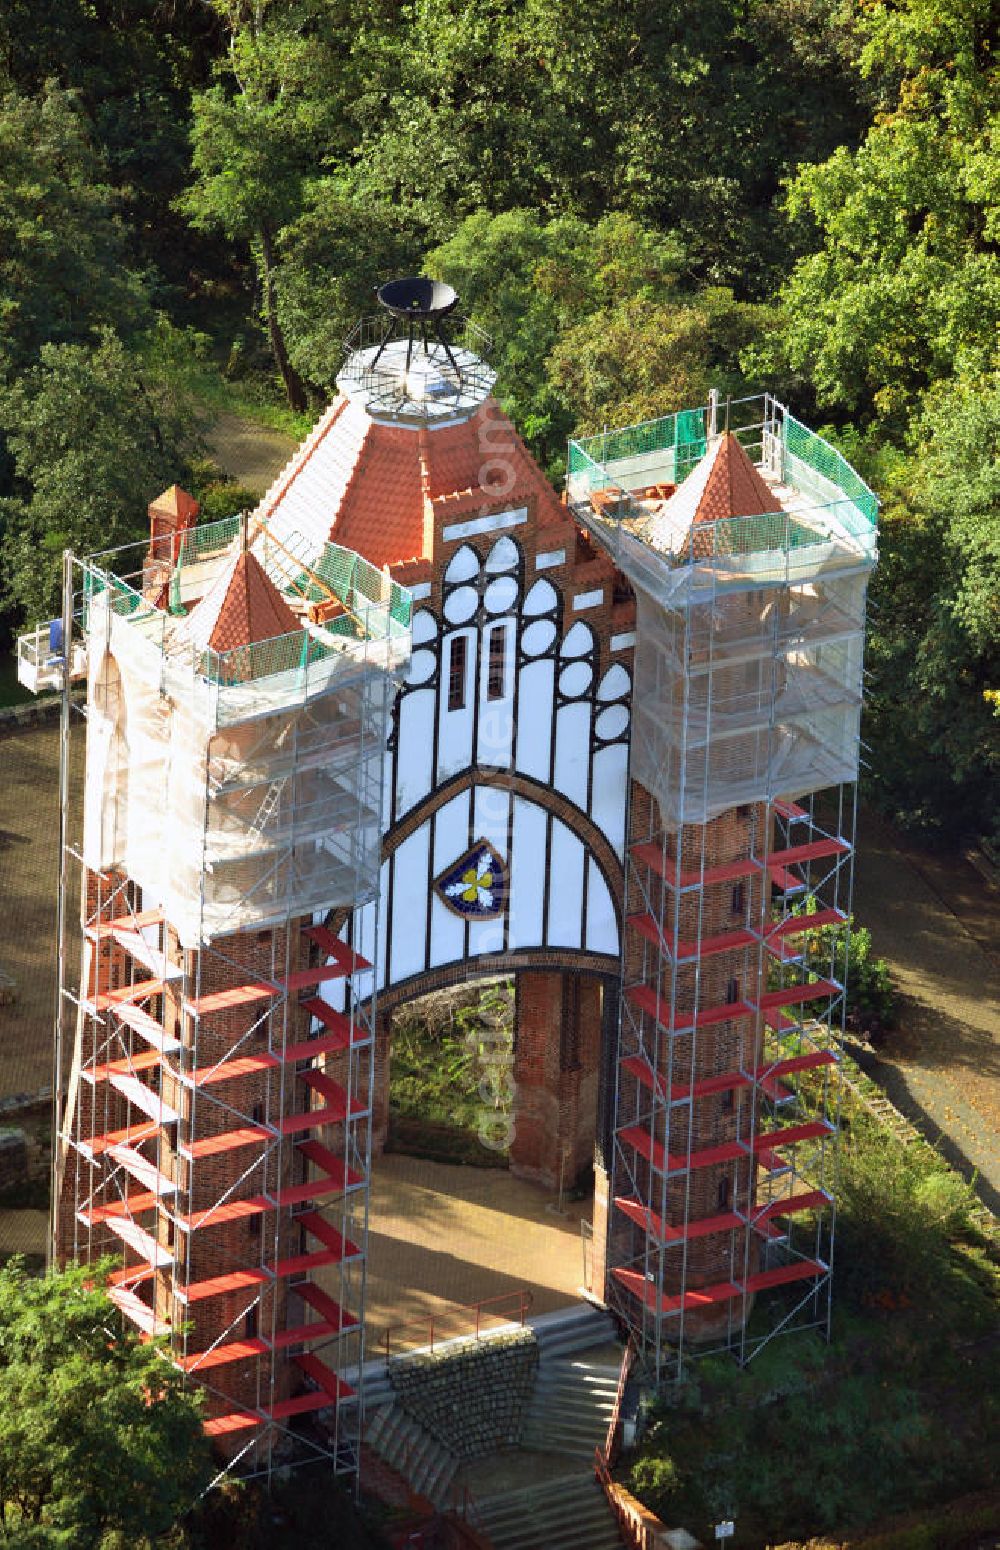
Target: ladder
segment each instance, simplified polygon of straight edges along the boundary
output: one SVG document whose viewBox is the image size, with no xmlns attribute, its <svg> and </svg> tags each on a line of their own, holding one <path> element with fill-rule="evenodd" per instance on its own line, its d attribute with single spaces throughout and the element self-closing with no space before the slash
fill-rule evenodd
<svg viewBox="0 0 1000 1550">
<path fill-rule="evenodd" d="M 258 839 L 275 810 L 289 778 L 287 775 L 271 783 L 262 799 L 256 814 L 247 832 L 252 839 Z"/>
</svg>

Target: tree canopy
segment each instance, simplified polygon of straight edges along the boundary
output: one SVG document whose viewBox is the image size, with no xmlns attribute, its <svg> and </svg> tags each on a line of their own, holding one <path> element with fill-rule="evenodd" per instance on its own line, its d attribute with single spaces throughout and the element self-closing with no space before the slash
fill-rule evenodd
<svg viewBox="0 0 1000 1550">
<path fill-rule="evenodd" d="M 867 791 L 899 820 L 940 833 L 998 833 L 996 641 L 998 498 L 994 474 L 1000 295 L 1000 194 L 995 17 L 989 0 L 603 0 L 585 9 L 557 0 L 133 0 L 53 0 L 42 9 L 14 0 L 0 14 L 0 613 L 7 629 L 52 605 L 60 546 L 138 534 L 150 486 L 180 476 L 194 443 L 180 370 L 151 370 L 148 341 L 201 332 L 218 367 L 302 410 L 316 409 L 333 390 L 345 338 L 384 278 L 423 269 L 453 282 L 471 319 L 493 337 L 498 396 L 552 477 L 559 479 L 567 436 L 701 402 L 710 387 L 736 395 L 766 387 L 829 432 L 883 496 L 880 569 L 876 572 L 866 736 L 873 747 Z"/>
<path fill-rule="evenodd" d="M 136 1334 L 123 1337 L 113 1329 L 120 1318 L 102 1290 L 108 1267 L 71 1269 L 43 1277 L 31 1276 L 14 1260 L 0 1271 L 0 1536 L 19 1546 L 57 1545 L 76 1550 L 99 1546 L 113 1530 L 135 1545 L 164 1534 L 191 1505 L 210 1477 L 207 1445 L 202 1432 L 200 1403 L 154 1343 L 143 1343 Z"/>
</svg>

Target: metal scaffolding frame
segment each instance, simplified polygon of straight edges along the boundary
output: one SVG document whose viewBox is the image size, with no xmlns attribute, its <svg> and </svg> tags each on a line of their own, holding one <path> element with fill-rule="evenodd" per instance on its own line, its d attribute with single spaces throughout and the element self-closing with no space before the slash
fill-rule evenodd
<svg viewBox="0 0 1000 1550">
<path fill-rule="evenodd" d="M 656 1384 L 679 1378 L 691 1356 L 728 1349 L 745 1364 L 777 1333 L 804 1326 L 829 1330 L 839 1104 L 839 1072 L 851 889 L 866 584 L 874 558 L 876 500 L 842 458 L 768 395 L 727 407 L 727 426 L 774 493 L 774 512 L 705 521 L 677 520 L 669 499 L 718 444 L 718 404 L 571 444 L 567 483 L 570 507 L 628 577 L 637 597 L 633 730 L 620 1009 L 614 1103 L 607 1297 L 633 1332 L 645 1366 Z"/>
<path fill-rule="evenodd" d="M 58 940 L 52 1254 L 90 1264 L 109 1253 L 124 1261 L 111 1275 L 109 1293 L 128 1325 L 165 1339 L 169 1358 L 206 1391 L 206 1430 L 227 1458 L 222 1470 L 268 1476 L 277 1463 L 321 1459 L 356 1482 L 364 1398 L 339 1375 L 362 1370 L 376 1002 L 374 980 L 385 743 L 397 678 L 410 653 L 410 595 L 357 556 L 328 544 L 322 578 L 297 568 L 287 545 L 268 546 L 266 531 L 254 537 L 266 571 L 302 621 L 295 633 L 221 653 L 197 647 L 186 628 L 187 604 L 210 589 L 247 536 L 237 519 L 192 530 L 178 543 L 168 586 L 144 545 L 65 562 L 62 630 L 27 638 L 35 673 L 62 686 Z M 347 947 L 323 924 L 329 910 L 376 901 L 371 941 Z M 340 980 L 349 989 L 339 1011 L 323 996 L 323 986 Z M 317 587 L 325 606 L 323 626 L 308 620 Z M 86 674 L 85 696 L 72 688 Z"/>
</svg>

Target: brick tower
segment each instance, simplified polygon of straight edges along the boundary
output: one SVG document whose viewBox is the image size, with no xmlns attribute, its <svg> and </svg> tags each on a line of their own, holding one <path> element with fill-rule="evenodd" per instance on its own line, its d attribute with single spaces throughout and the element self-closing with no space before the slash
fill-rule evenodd
<svg viewBox="0 0 1000 1550">
<path fill-rule="evenodd" d="M 61 1026 L 75 1022 L 72 1065 L 59 1107 L 54 1233 L 57 1254 L 87 1261 L 112 1252 L 125 1262 L 112 1276 L 110 1294 L 126 1320 L 144 1333 L 166 1336 L 176 1364 L 208 1391 L 206 1430 L 224 1455 L 247 1472 L 267 1472 L 293 1448 L 349 1474 L 358 1468 L 360 1405 L 343 1371 L 361 1366 L 374 1017 L 371 965 L 359 942 L 346 949 L 322 924 L 328 911 L 377 901 L 382 776 L 395 678 L 409 655 L 409 597 L 379 571 L 342 547 L 326 556 L 325 569 L 350 581 L 326 582 L 247 517 L 162 533 L 161 510 L 151 509 L 151 544 L 67 564 L 66 639 L 83 641 L 87 676 L 82 831 L 68 802 L 62 917 Z M 81 861 L 79 979 L 72 968 L 69 861 Z M 75 706 L 65 697 L 64 766 L 69 768 Z M 335 980 L 342 987 L 340 1010 L 323 997 Z"/>
<path fill-rule="evenodd" d="M 828 1322 L 834 1220 L 831 1166 L 851 865 L 866 586 L 875 557 L 875 498 L 840 456 L 767 395 L 734 406 L 720 434 L 717 403 L 570 445 L 566 497 L 559 499 L 494 400 L 484 338 L 456 316 L 454 293 L 423 279 L 383 287 L 388 313 L 358 325 L 331 405 L 249 518 L 199 526 L 181 491 L 153 505 L 150 546 L 69 562 L 62 633 L 43 626 L 18 646 L 24 676 L 36 688 L 87 674 L 85 806 L 78 823 L 70 796 L 72 696 L 64 696 L 60 1031 L 74 1052 L 58 1101 L 57 1238 L 61 1254 L 125 1253 L 113 1293 L 126 1319 L 168 1333 L 177 1362 L 211 1391 L 210 1432 L 230 1455 L 264 1469 L 291 1434 L 347 1471 L 356 1468 L 358 1406 L 344 1376 L 360 1363 L 368 1167 L 386 1132 L 392 1010 L 425 993 L 478 977 L 515 977 L 517 1020 L 509 1133 L 498 1141 L 513 1169 L 551 1189 L 595 1172 L 590 1292 L 620 1314 L 657 1379 L 678 1374 L 689 1351 L 726 1347 L 747 1361 L 775 1328 Z M 82 969 L 74 977 L 72 865 L 81 857 Z"/>
<path fill-rule="evenodd" d="M 838 787 L 856 780 L 866 585 L 874 557 L 875 499 L 843 460 L 770 398 L 743 404 L 740 428 L 717 434 L 714 406 L 571 446 L 568 482 L 572 509 L 631 580 L 637 597 L 625 925 L 614 1116 L 598 1181 L 596 1239 L 607 1244 L 607 1291 L 660 1379 L 679 1373 L 687 1349 L 725 1346 L 747 1361 L 777 1325 L 828 1321 L 833 1234 L 832 1166 L 843 989 L 842 930 L 849 916 L 852 804 Z M 774 1296 L 772 1315 L 748 1324 L 755 1299 Z"/>
</svg>

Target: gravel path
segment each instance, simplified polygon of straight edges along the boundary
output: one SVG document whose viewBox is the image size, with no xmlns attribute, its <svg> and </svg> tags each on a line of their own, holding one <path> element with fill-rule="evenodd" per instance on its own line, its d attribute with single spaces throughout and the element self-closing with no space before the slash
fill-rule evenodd
<svg viewBox="0 0 1000 1550">
<path fill-rule="evenodd" d="M 263 427 L 251 420 L 229 413 L 219 415 L 207 439 L 214 457 L 227 475 L 260 494 L 264 493 L 295 450 L 295 442 L 282 432 Z"/>
<path fill-rule="evenodd" d="M 931 1141 L 941 1140 L 943 1153 L 967 1176 L 977 1175 L 979 1195 L 994 1212 L 1000 1211 L 1000 889 L 990 886 L 964 858 L 929 854 L 912 845 L 867 814 L 859 826 L 854 902 L 856 919 L 871 928 L 875 950 L 888 958 L 899 993 L 899 1027 L 886 1036 L 871 1074 Z"/>
</svg>

